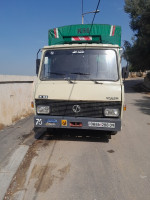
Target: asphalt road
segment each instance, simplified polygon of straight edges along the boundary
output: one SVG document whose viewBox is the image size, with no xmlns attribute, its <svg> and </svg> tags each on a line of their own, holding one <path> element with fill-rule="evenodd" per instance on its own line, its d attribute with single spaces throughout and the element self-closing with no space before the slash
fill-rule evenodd
<svg viewBox="0 0 150 200">
<path fill-rule="evenodd" d="M 127 108 L 123 118 L 123 128 L 121 132 L 109 138 L 101 132 L 85 131 L 60 131 L 47 133 L 46 131 L 38 140 L 33 140 L 30 134 L 29 139 L 22 144 L 30 146 L 22 162 L 13 179 L 4 199 L 23 200 L 96 200 L 150 200 L 150 94 L 148 93 L 141 92 L 137 86 L 135 91 L 134 86 L 143 81 L 142 79 L 126 80 L 125 83 L 125 97 Z"/>
</svg>

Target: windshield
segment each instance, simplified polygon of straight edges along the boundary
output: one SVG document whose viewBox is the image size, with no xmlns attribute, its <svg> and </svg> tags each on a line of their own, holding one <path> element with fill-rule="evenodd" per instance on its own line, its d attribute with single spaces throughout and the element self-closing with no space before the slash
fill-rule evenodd
<svg viewBox="0 0 150 200">
<path fill-rule="evenodd" d="M 93 50 L 89 49 L 83 50 L 74 49 L 70 49 L 68 50 L 49 50 L 45 52 L 45 54 L 41 72 L 40 77 L 41 80 L 61 80 L 65 79 L 76 80 L 108 80 L 117 81 L 118 79 L 118 72 L 117 67 L 116 54 L 114 50 Z"/>
</svg>

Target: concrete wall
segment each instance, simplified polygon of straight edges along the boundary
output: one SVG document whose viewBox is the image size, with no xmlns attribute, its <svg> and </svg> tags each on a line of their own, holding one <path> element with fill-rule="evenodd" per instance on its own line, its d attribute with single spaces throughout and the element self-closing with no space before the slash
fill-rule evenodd
<svg viewBox="0 0 150 200">
<path fill-rule="evenodd" d="M 28 76 L 14 76 L 4 75 L 0 75 L 0 129 L 1 129 L 5 126 L 11 125 L 12 124 L 20 119 L 25 117 L 33 113 L 34 113 L 33 107 L 32 109 L 31 107 L 31 102 L 33 99 L 34 84 L 36 80 L 36 77 Z"/>
</svg>

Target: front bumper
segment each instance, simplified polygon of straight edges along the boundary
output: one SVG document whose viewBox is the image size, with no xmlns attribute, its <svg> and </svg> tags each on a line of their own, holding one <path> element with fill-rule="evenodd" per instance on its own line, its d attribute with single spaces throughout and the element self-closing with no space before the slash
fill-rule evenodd
<svg viewBox="0 0 150 200">
<path fill-rule="evenodd" d="M 120 131 L 121 129 L 121 119 L 115 118 L 95 118 L 77 117 L 73 117 L 55 116 L 50 116 L 40 115 L 36 115 L 34 118 L 34 127 L 38 127 L 55 128 L 67 128 L 86 129 L 100 130 L 109 131 Z"/>
</svg>

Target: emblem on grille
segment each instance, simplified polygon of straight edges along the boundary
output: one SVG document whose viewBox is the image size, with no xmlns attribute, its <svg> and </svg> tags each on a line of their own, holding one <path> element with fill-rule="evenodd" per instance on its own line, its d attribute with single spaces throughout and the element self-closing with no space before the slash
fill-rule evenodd
<svg viewBox="0 0 150 200">
<path fill-rule="evenodd" d="M 79 105 L 74 105 L 72 108 L 73 112 L 78 113 L 82 110 L 81 109 Z"/>
</svg>

